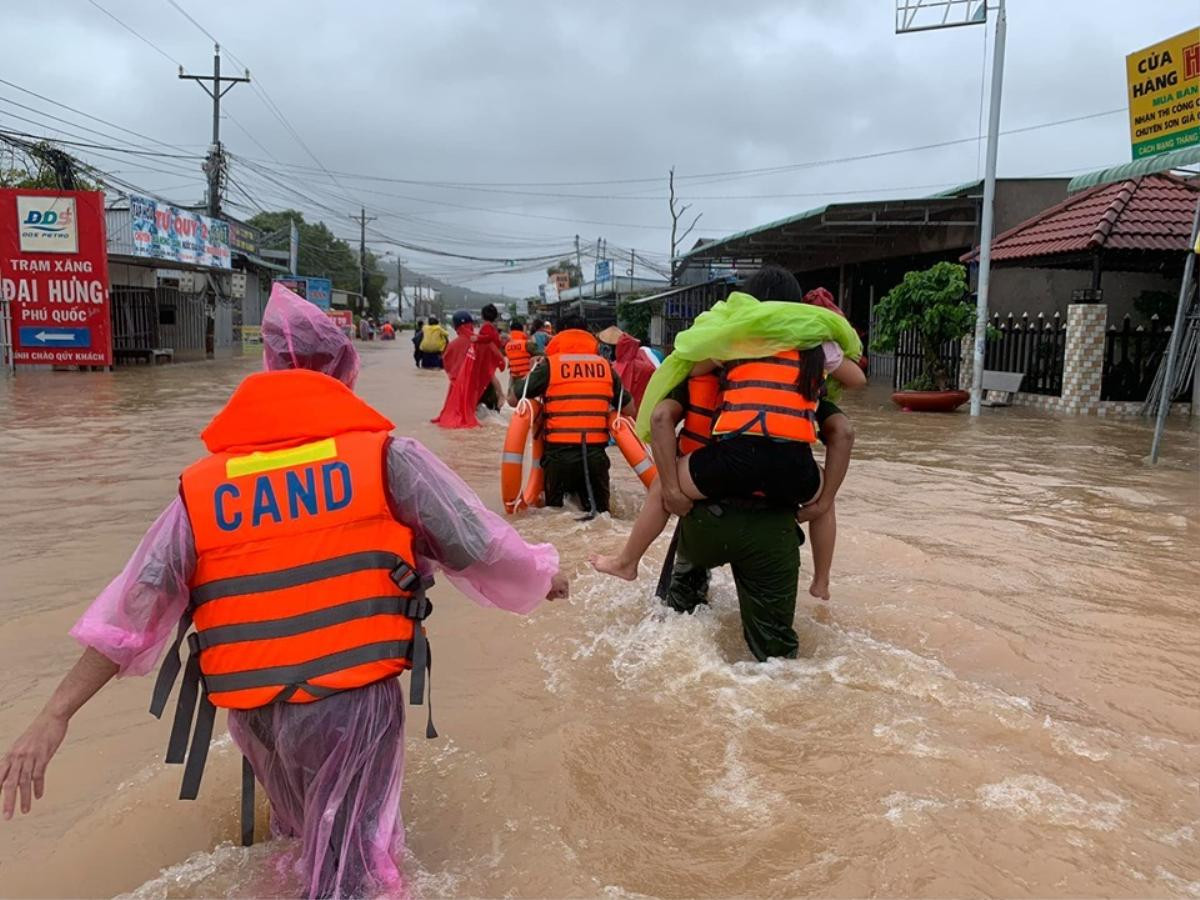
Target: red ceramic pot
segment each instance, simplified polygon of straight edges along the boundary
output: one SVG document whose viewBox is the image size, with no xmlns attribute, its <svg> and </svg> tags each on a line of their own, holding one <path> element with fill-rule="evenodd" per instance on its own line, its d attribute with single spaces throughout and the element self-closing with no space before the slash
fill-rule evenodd
<svg viewBox="0 0 1200 900">
<path fill-rule="evenodd" d="M 899 391 L 892 393 L 891 400 L 906 411 L 923 412 L 952 412 L 971 398 L 968 392 L 959 390 L 948 390 L 944 391 Z"/>
</svg>

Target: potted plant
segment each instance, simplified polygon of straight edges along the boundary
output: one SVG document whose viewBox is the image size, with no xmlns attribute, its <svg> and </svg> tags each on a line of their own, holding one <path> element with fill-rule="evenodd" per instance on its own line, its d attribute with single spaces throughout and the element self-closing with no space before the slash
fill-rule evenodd
<svg viewBox="0 0 1200 900">
<path fill-rule="evenodd" d="M 875 307 L 876 333 L 871 348 L 878 351 L 893 351 L 896 347 L 902 334 L 913 330 L 918 336 L 922 359 L 921 373 L 891 396 L 894 402 L 908 411 L 952 411 L 969 399 L 969 394 L 951 383 L 950 371 L 941 354 L 941 348 L 948 342 L 958 342 L 974 328 L 975 308 L 967 302 L 969 296 L 965 267 L 954 263 L 940 262 L 925 270 L 909 272 Z"/>
</svg>

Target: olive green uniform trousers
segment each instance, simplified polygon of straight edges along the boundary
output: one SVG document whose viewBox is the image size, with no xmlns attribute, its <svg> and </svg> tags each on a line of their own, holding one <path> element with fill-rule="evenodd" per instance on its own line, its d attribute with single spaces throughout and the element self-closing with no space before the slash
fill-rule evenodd
<svg viewBox="0 0 1200 900">
<path fill-rule="evenodd" d="M 679 541 L 674 571 L 665 601 L 675 611 L 691 613 L 697 606 L 707 602 L 710 569 L 730 564 L 735 582 L 745 640 L 752 654 L 761 662 L 771 657 L 796 657 L 799 643 L 793 624 L 798 590 L 801 536 L 791 510 L 734 507 L 727 504 L 698 505 L 679 524 Z"/>
</svg>

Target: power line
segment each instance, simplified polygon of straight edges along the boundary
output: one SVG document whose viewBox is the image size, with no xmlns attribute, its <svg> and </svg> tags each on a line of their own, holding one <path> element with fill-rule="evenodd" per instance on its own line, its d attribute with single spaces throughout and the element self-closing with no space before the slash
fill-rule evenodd
<svg viewBox="0 0 1200 900">
<path fill-rule="evenodd" d="M 41 100 L 92 120 L 135 136 L 142 139 L 167 148 L 186 152 L 186 148 L 176 144 L 170 144 L 88 113 L 52 99 L 44 95 L 0 77 L 0 84 L 6 85 Z M 76 127 L 85 127 L 80 124 Z"/>
<path fill-rule="evenodd" d="M 322 171 L 329 175 L 334 182 L 344 191 L 346 190 L 309 147 L 300 135 L 270 96 L 260 78 L 250 84 L 253 91 L 293 138 Z M 181 6 L 177 0 L 166 1 L 215 44 L 221 43 L 215 36 Z M 250 67 L 227 47 L 226 51 L 232 60 L 248 72 Z"/>
<path fill-rule="evenodd" d="M 758 168 L 678 175 L 677 180 L 701 181 L 710 179 L 727 180 L 788 172 L 799 169 L 867 160 L 977 142 L 979 137 L 975 135 L 967 137 L 855 155 L 850 155 Z M 663 176 L 582 181 L 504 182 L 480 182 L 401 178 L 359 173 L 337 172 L 340 176 L 352 179 L 396 183 L 448 189 L 492 189 L 514 187 L 572 187 L 662 182 Z M 1092 113 L 1041 122 L 1000 131 L 1002 135 L 1017 134 L 1125 113 L 1127 108 L 1121 107 Z M 581 195 L 601 199 L 613 199 L 608 195 Z M 569 199 L 569 195 L 551 194 L 547 196 Z M 307 167 L 291 165 L 289 167 L 302 170 Z"/>
<path fill-rule="evenodd" d="M 87 0 L 90 4 L 140 40 L 149 46 L 169 61 L 181 67 L 182 64 L 159 46 L 138 32 L 107 9 L 95 0 Z"/>
<path fill-rule="evenodd" d="M 159 151 L 141 149 L 127 141 L 122 141 L 123 146 L 100 145 L 81 140 L 76 142 L 64 141 L 59 142 L 79 146 L 150 157 L 194 160 L 204 158 L 200 155 L 192 153 L 167 153 Z M 109 139 L 114 139 L 112 135 L 48 113 L 43 112 L 34 107 L 19 103 L 0 95 L 0 101 L 25 110 L 47 119 L 73 126 Z M 0 111 L 5 115 L 42 127 L 53 127 L 10 113 Z M 82 138 L 82 135 L 62 129 L 55 129 L 63 133 Z"/>
<path fill-rule="evenodd" d="M 172 6 L 207 37 L 215 44 L 220 44 L 219 40 L 193 17 L 175 0 L 166 0 Z"/>
</svg>

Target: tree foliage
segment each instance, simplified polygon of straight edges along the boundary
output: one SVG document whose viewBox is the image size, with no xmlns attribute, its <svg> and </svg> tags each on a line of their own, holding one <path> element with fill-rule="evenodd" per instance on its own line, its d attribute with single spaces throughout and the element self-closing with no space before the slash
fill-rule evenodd
<svg viewBox="0 0 1200 900">
<path fill-rule="evenodd" d="M 89 191 L 98 189 L 96 184 L 80 176 L 78 172 L 78 160 L 46 141 L 25 145 L 18 155 L 25 157 L 19 163 L 14 157 L 14 165 L 6 169 L 0 169 L 0 187 L 24 189 L 73 190 Z"/>
<path fill-rule="evenodd" d="M 906 273 L 902 282 L 894 287 L 875 308 L 876 332 L 871 349 L 887 352 L 895 349 L 902 334 L 913 330 L 917 334 L 922 354 L 922 370 L 920 376 L 907 386 L 916 389 L 944 390 L 951 387 L 949 370 L 941 358 L 941 348 L 946 342 L 960 339 L 972 331 L 976 310 L 967 302 L 968 290 L 965 267 L 954 263 L 940 262 L 928 269 Z"/>
<path fill-rule="evenodd" d="M 1133 304 L 1134 310 L 1148 322 L 1156 316 L 1163 322 L 1173 322 L 1178 297 L 1170 292 L 1159 290 L 1147 289 L 1142 291 L 1134 299 Z"/>
<path fill-rule="evenodd" d="M 358 255 L 348 242 L 338 237 L 322 222 L 306 223 L 302 213 L 294 210 L 258 213 L 248 223 L 268 233 L 281 233 L 283 237 L 274 242 L 276 246 L 287 247 L 290 222 L 296 221 L 299 234 L 298 275 L 329 278 L 335 288 L 359 293 L 361 284 Z M 367 273 L 366 297 L 369 313 L 376 318 L 381 316 L 386 275 L 379 271 L 378 258 L 368 249 L 365 260 Z"/>
<path fill-rule="evenodd" d="M 557 273 L 566 273 L 569 278 L 569 287 L 577 287 L 583 283 L 582 271 L 578 265 L 569 259 L 564 258 L 557 263 L 547 268 L 547 276 L 551 276 Z"/>
<path fill-rule="evenodd" d="M 650 325 L 655 311 L 653 308 L 655 304 L 645 303 L 632 302 L 645 294 L 635 294 L 620 302 L 617 308 L 618 323 L 622 330 L 644 343 L 648 343 L 650 339 Z"/>
</svg>

